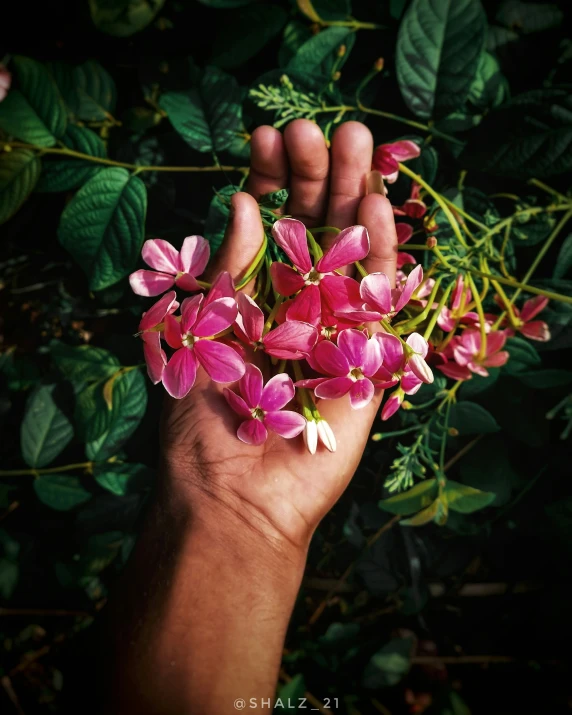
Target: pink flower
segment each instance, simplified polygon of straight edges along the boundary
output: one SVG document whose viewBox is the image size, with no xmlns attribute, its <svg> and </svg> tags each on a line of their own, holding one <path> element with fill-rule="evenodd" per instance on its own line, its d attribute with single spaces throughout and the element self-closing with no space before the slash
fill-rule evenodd
<svg viewBox="0 0 572 715">
<path fill-rule="evenodd" d="M 465 285 L 463 276 L 458 274 L 451 296 L 451 309 L 444 305 L 437 319 L 439 327 L 446 332 L 450 332 L 456 328 L 459 322 L 467 324 L 478 324 L 479 318 L 477 313 L 472 311 L 466 311 L 466 306 L 470 304 L 472 297 L 471 290 Z"/>
<path fill-rule="evenodd" d="M 144 296 L 154 296 L 159 295 L 170 288 L 175 284 L 182 289 L 189 292 L 200 290 L 196 277 L 202 274 L 206 267 L 210 254 L 209 242 L 201 236 L 189 236 L 184 240 L 180 253 L 170 243 L 162 239 L 147 240 L 143 245 L 142 254 L 143 260 L 155 271 L 139 270 L 131 274 L 129 278 L 130 284 L 134 293 Z"/>
<path fill-rule="evenodd" d="M 515 334 L 515 330 L 530 339 L 543 342 L 549 341 L 551 337 L 549 327 L 544 321 L 536 320 L 531 320 L 547 306 L 549 299 L 544 296 L 538 296 L 526 301 L 520 311 L 513 305 L 513 312 L 517 320 L 517 325 L 515 329 L 509 327 L 506 331 L 507 335 L 511 336 Z"/>
<path fill-rule="evenodd" d="M 0 65 L 0 102 L 4 100 L 10 88 L 12 79 L 11 73 L 2 65 Z"/>
<path fill-rule="evenodd" d="M 312 289 L 312 296 L 316 295 L 316 287 L 319 291 L 321 306 L 332 314 L 339 310 L 349 312 L 359 304 L 359 284 L 351 278 L 336 274 L 335 271 L 368 255 L 370 245 L 367 230 L 362 226 L 354 226 L 341 231 L 332 245 L 313 267 L 307 244 L 306 229 L 303 223 L 297 220 L 286 218 L 275 222 L 272 231 L 275 241 L 291 260 L 294 267 L 278 262 L 272 263 L 270 270 L 275 291 L 284 296 L 288 296 L 298 293 L 292 305 L 297 305 L 306 291 Z"/>
<path fill-rule="evenodd" d="M 424 216 L 427 211 L 427 205 L 419 198 L 421 186 L 416 182 L 412 182 L 410 196 L 401 207 L 393 206 L 393 212 L 395 215 L 406 216 L 416 219 Z"/>
<path fill-rule="evenodd" d="M 236 319 L 235 332 L 239 338 L 256 349 L 261 348 L 268 354 L 280 359 L 291 360 L 299 360 L 304 358 L 309 354 L 316 343 L 318 335 L 315 327 L 306 322 L 294 321 L 287 321 L 263 335 L 265 321 L 263 312 L 250 296 L 239 293 L 237 297 L 239 312 Z"/>
<path fill-rule="evenodd" d="M 212 300 L 210 294 L 206 299 L 200 294 L 184 300 L 181 306 L 181 318 L 179 322 L 171 315 L 165 316 L 165 340 L 175 351 L 169 360 L 163 372 L 163 383 L 168 393 L 173 397 L 179 399 L 185 396 L 193 387 L 199 364 L 203 367 L 212 380 L 223 383 L 232 382 L 243 376 L 245 369 L 244 361 L 233 348 L 221 342 L 209 339 L 230 327 L 235 320 L 237 313 L 236 301 L 232 298 L 216 298 Z"/>
<path fill-rule="evenodd" d="M 405 373 L 410 372 L 420 381 L 429 384 L 433 383 L 434 379 L 433 373 L 425 360 L 429 350 L 428 342 L 418 333 L 413 333 L 408 336 L 406 341 L 408 356 L 406 366 Z M 407 394 L 414 394 L 408 391 L 406 389 Z"/>
<path fill-rule="evenodd" d="M 473 373 L 486 377 L 489 375 L 486 367 L 499 367 L 505 364 L 509 357 L 509 353 L 502 350 L 507 338 L 505 331 L 492 331 L 486 337 L 486 350 L 483 358 L 479 354 L 482 343 L 480 331 L 469 327 L 459 336 L 454 337 L 450 344 L 455 362 L 449 361 L 437 367 L 447 376 L 457 380 L 466 380 L 471 378 Z"/>
<path fill-rule="evenodd" d="M 146 362 L 148 374 L 154 385 L 162 380 L 164 368 L 167 363 L 166 355 L 161 346 L 161 332 L 160 327 L 167 315 L 175 311 L 179 307 L 174 290 L 166 294 L 143 315 L 139 325 L 140 335 L 144 342 L 144 357 Z"/>
<path fill-rule="evenodd" d="M 237 432 L 238 438 L 245 443 L 253 445 L 261 445 L 267 438 L 269 429 L 287 439 L 294 438 L 302 432 L 306 424 L 306 419 L 296 412 L 281 409 L 294 398 L 295 392 L 294 386 L 290 377 L 282 373 L 274 376 L 263 387 L 263 379 L 261 371 L 253 365 L 247 363 L 243 377 L 240 379 L 239 386 L 242 397 L 228 389 L 224 388 L 224 395 L 231 408 L 242 417 L 247 418 L 240 425 Z"/>
<path fill-rule="evenodd" d="M 408 140 L 403 140 L 392 143 L 379 145 L 376 149 L 373 156 L 372 169 L 380 171 L 384 179 L 389 183 L 393 183 L 397 180 L 399 171 L 399 162 L 403 162 L 419 156 L 421 152 L 419 147 L 415 142 Z"/>
<path fill-rule="evenodd" d="M 417 266 L 409 275 L 404 283 L 392 290 L 387 274 L 381 273 L 371 273 L 360 282 L 360 295 L 364 304 L 362 312 L 353 310 L 356 319 L 359 315 L 364 321 L 379 320 L 397 313 L 408 303 L 412 296 L 423 280 L 422 266 Z"/>
<path fill-rule="evenodd" d="M 348 320 L 335 316 L 326 303 L 322 303 L 321 293 L 317 286 L 308 286 L 295 299 L 283 304 L 286 308 L 284 314 L 286 321 L 299 321 L 311 324 L 316 328 L 318 341 L 335 339 L 340 331 L 355 326 L 355 320 Z"/>
<path fill-rule="evenodd" d="M 411 239 L 413 232 L 413 228 L 408 224 L 401 222 L 396 223 L 396 228 L 398 243 L 400 245 L 404 244 Z M 399 250 L 397 258 L 397 268 L 400 269 L 407 264 L 416 264 L 417 260 L 410 254 Z"/>
<path fill-rule="evenodd" d="M 384 422 L 392 416 L 399 410 L 404 399 L 404 391 L 399 388 L 393 392 L 385 402 L 382 409 L 381 418 Z"/>
<path fill-rule="evenodd" d="M 337 346 L 328 340 L 317 344 L 312 355 L 313 362 L 320 372 L 331 377 L 298 381 L 295 385 L 314 389 L 315 396 L 322 399 L 337 399 L 349 393 L 351 406 L 355 409 L 365 407 L 373 398 L 375 386 L 370 378 L 376 374 L 382 363 L 382 355 L 379 342 L 374 338 L 368 339 L 364 332 L 354 329 L 346 329 L 339 333 Z"/>
</svg>

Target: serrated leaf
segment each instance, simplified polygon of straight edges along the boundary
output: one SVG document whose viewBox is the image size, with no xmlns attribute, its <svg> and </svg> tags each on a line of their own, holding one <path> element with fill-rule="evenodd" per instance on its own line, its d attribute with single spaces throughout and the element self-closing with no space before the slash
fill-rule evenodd
<svg viewBox="0 0 572 715">
<path fill-rule="evenodd" d="M 132 370 L 119 376 L 115 382 L 113 392 L 113 404 L 111 421 L 108 428 L 98 439 L 86 444 L 86 455 L 89 460 L 101 461 L 115 455 L 136 429 L 144 415 L 147 403 L 147 394 L 145 380 L 139 370 Z"/>
<path fill-rule="evenodd" d="M 72 255 L 88 276 L 90 290 L 101 290 L 116 283 L 132 271 L 137 261 L 143 240 L 147 202 L 147 192 L 144 184 L 139 177 L 130 175 L 126 169 L 111 167 L 101 171 L 82 187 L 67 206 L 62 214 L 58 234 L 59 241 Z"/>
<path fill-rule="evenodd" d="M 41 502 L 53 509 L 60 511 L 68 511 L 90 499 L 92 495 L 82 486 L 78 477 L 64 475 L 62 474 L 51 474 L 42 476 L 34 481 L 34 489 Z"/>
<path fill-rule="evenodd" d="M 73 429 L 69 420 L 55 402 L 54 395 L 55 385 L 43 385 L 34 391 L 27 401 L 25 414 L 21 426 L 21 446 L 23 459 L 30 467 L 37 468 L 45 467 L 51 462 L 62 452 L 73 437 Z"/>
<path fill-rule="evenodd" d="M 219 152 L 228 148 L 242 128 L 241 91 L 235 79 L 216 67 L 206 67 L 198 88 L 180 92 L 167 92 L 160 97 L 159 105 L 165 111 L 178 134 L 194 149 L 201 152 Z"/>
<path fill-rule="evenodd" d="M 209 207 L 207 218 L 205 223 L 204 234 L 210 245 L 211 257 L 219 249 L 222 243 L 228 222 L 230 210 L 230 197 L 240 189 L 235 186 L 230 185 L 222 188 L 213 198 Z"/>
<path fill-rule="evenodd" d="M 497 432 L 500 428 L 493 415 L 480 405 L 469 401 L 462 401 L 455 404 L 451 407 L 449 415 L 449 428 L 453 428 L 457 430 L 460 436 L 475 434 L 485 434 Z"/>
<path fill-rule="evenodd" d="M 51 354 L 55 364 L 66 378 L 70 380 L 87 382 L 111 376 L 120 369 L 120 362 L 113 354 L 102 348 L 86 345 L 77 347 L 58 342 L 51 345 Z"/>
<path fill-rule="evenodd" d="M 444 490 L 445 498 L 451 510 L 465 514 L 469 514 L 488 506 L 495 500 L 495 494 L 491 492 L 485 492 L 467 485 L 450 480 L 448 480 Z"/>
<path fill-rule="evenodd" d="M 570 233 L 563 242 L 558 255 L 553 273 L 553 278 L 558 279 L 564 278 L 572 266 L 572 233 Z"/>
<path fill-rule="evenodd" d="M 4 223 L 17 212 L 33 190 L 39 179 L 41 170 L 41 162 L 37 155 L 30 150 L 16 148 L 11 151 L 7 151 L 0 154 L 0 224 Z"/>
<path fill-rule="evenodd" d="M 344 59 L 348 57 L 348 44 L 355 42 L 355 33 L 344 27 L 330 27 L 312 37 L 303 44 L 289 62 L 286 68 L 289 71 L 301 72 L 310 74 L 321 73 L 325 76 L 329 76 L 339 48 L 343 45 L 347 47 Z M 340 67 L 344 62 L 339 62 Z"/>
<path fill-rule="evenodd" d="M 522 338 L 516 336 L 508 339 L 504 347 L 509 354 L 509 360 L 503 368 L 503 372 L 513 375 L 530 370 L 530 368 L 537 366 L 541 364 L 541 358 L 537 351 L 530 342 Z"/>
<path fill-rule="evenodd" d="M 116 37 L 128 37 L 140 31 L 150 24 L 161 9 L 164 4 L 165 0 L 89 0 L 90 14 L 95 27 L 106 34 Z"/>
<path fill-rule="evenodd" d="M 23 56 L 15 56 L 11 65 L 17 79 L 17 84 L 0 104 L 0 127 L 7 133 L 32 144 L 48 147 L 55 146 L 57 139 L 64 135 L 67 124 L 67 115 L 64 103 L 52 78 L 48 71 L 41 63 Z"/>
<path fill-rule="evenodd" d="M 63 157 L 53 158 L 47 158 L 42 165 L 42 172 L 36 190 L 42 192 L 54 192 L 69 191 L 78 187 L 85 183 L 102 169 L 102 165 L 78 158 L 67 158 Z M 68 149 L 92 156 L 102 158 L 106 156 L 105 146 L 99 137 L 92 131 L 86 128 L 70 124 L 67 129 L 62 141 Z"/>
<path fill-rule="evenodd" d="M 379 507 L 383 510 L 396 515 L 405 515 L 412 514 L 432 503 L 436 496 L 438 491 L 438 486 L 436 478 L 432 478 L 419 483 L 407 491 L 378 502 Z"/>
<path fill-rule="evenodd" d="M 103 387 L 99 381 L 87 386 L 76 395 L 76 402 L 74 414 L 74 424 L 77 438 L 84 442 L 90 442 L 98 439 L 105 432 L 109 429 L 112 417 L 112 411 L 105 402 L 103 391 Z"/>
<path fill-rule="evenodd" d="M 411 111 L 418 116 L 425 119 L 442 117 L 462 107 L 467 98 L 478 67 L 480 55 L 485 46 L 487 22 L 480 0 L 413 0 L 404 16 L 399 29 L 396 52 L 396 67 L 398 83 L 405 102 Z"/>
</svg>

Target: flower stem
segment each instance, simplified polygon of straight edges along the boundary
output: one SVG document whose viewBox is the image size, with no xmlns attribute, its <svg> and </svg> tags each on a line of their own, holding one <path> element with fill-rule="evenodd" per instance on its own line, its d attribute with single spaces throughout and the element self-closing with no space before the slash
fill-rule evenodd
<svg viewBox="0 0 572 715">
<path fill-rule="evenodd" d="M 572 304 L 572 296 L 569 296 L 541 289 L 515 281 L 498 276 L 493 276 L 489 274 L 470 267 L 466 267 L 466 270 L 474 275 L 484 278 L 493 279 L 499 283 L 514 288 L 518 288 L 522 291 L 537 295 L 542 295 L 554 300 L 568 304 Z"/>
<path fill-rule="evenodd" d="M 481 339 L 481 343 L 478 355 L 479 360 L 483 360 L 486 355 L 487 341 L 486 324 L 482 302 L 474 280 L 471 275 L 466 275 L 476 304 L 477 311 L 479 318 L 479 324 Z"/>
<path fill-rule="evenodd" d="M 450 284 L 445 290 L 441 298 L 437 307 L 434 311 L 428 324 L 423 335 L 424 339 L 428 341 L 431 336 L 433 330 L 440 314 L 449 296 L 453 287 L 454 283 L 450 283 Z"/>
<path fill-rule="evenodd" d="M 0 477 L 19 476 L 38 476 L 44 474 L 53 474 L 82 469 L 86 469 L 90 470 L 94 467 L 94 462 L 90 462 L 76 463 L 53 468 L 41 469 L 37 469 L 31 468 L 27 469 L 5 470 L 0 470 Z"/>
<path fill-rule="evenodd" d="M 431 126 L 405 118 L 395 114 L 370 108 L 362 104 L 358 96 L 357 101 L 357 109 L 365 113 L 399 122 L 446 140 L 461 146 L 464 146 L 464 142 L 453 136 L 440 131 Z"/>
<path fill-rule="evenodd" d="M 427 300 L 427 304 L 421 312 L 417 316 L 395 326 L 397 331 L 401 334 L 408 332 L 414 327 L 423 322 L 428 316 L 431 309 L 441 282 L 444 276 L 438 276 L 436 279 L 431 293 Z"/>
</svg>

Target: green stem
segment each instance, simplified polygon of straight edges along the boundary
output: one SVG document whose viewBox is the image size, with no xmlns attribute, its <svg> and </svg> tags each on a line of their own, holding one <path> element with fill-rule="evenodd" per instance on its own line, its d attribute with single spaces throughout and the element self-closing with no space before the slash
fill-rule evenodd
<svg viewBox="0 0 572 715">
<path fill-rule="evenodd" d="M 399 330 L 399 334 L 408 333 L 412 328 L 421 323 L 427 318 L 431 309 L 441 282 L 444 276 L 438 276 L 436 279 L 431 293 L 427 300 L 427 304 L 423 310 L 417 316 L 395 326 L 396 330 Z"/>
<path fill-rule="evenodd" d="M 537 295 L 547 296 L 550 299 L 568 304 L 572 304 L 572 297 L 541 289 L 515 281 L 503 278 L 499 276 L 494 276 L 467 266 L 466 270 L 474 275 L 484 278 L 493 279 L 503 285 L 506 285 L 513 288 L 518 288 L 522 291 Z"/>
<path fill-rule="evenodd" d="M 556 197 L 560 200 L 565 202 L 568 201 L 568 197 L 544 183 L 538 180 L 533 178 L 528 181 L 528 185 L 529 184 L 538 188 Z"/>
<path fill-rule="evenodd" d="M 443 200 L 458 214 L 464 218 L 480 228 L 481 230 L 488 231 L 489 227 L 477 220 L 465 211 L 461 209 L 450 200 L 443 196 L 442 195 Z"/>
<path fill-rule="evenodd" d="M 274 321 L 276 315 L 280 307 L 285 300 L 283 296 L 279 296 L 276 300 L 275 304 L 270 313 L 265 323 L 264 328 L 264 334 L 266 334 L 271 328 Z"/>
<path fill-rule="evenodd" d="M 424 339 L 428 341 L 431 335 L 440 314 L 447 300 L 452 289 L 454 284 L 452 282 L 446 289 L 443 294 L 435 311 L 434 311 L 423 335 Z"/>
<path fill-rule="evenodd" d="M 476 304 L 477 311 L 479 318 L 479 324 L 481 339 L 481 343 L 478 356 L 478 360 L 483 360 L 486 354 L 487 343 L 486 324 L 482 302 L 474 280 L 471 275 L 467 276 L 469 285 L 473 294 L 473 298 Z"/>
<path fill-rule="evenodd" d="M 27 469 L 5 470 L 0 470 L 0 477 L 19 476 L 23 476 L 27 475 L 34 476 L 38 476 L 42 474 L 53 474 L 82 469 L 92 469 L 95 462 L 76 463 L 47 469 L 37 469 L 31 468 Z"/>
<path fill-rule="evenodd" d="M 364 29 L 369 30 L 379 30 L 386 29 L 386 26 L 370 22 L 363 22 L 353 19 L 346 21 L 328 21 L 320 19 L 319 24 L 323 27 L 345 27 L 356 30 Z"/>
<path fill-rule="evenodd" d="M 464 146 L 464 142 L 453 136 L 440 131 L 431 126 L 405 118 L 395 114 L 367 107 L 361 103 L 358 96 L 357 100 L 357 109 L 365 113 L 399 122 L 446 140 L 461 146 Z M 356 108 L 351 108 L 354 112 Z"/>
<path fill-rule="evenodd" d="M 316 241 L 312 233 L 307 229 L 306 232 L 307 238 L 309 245 L 310 250 L 314 258 L 315 263 L 322 257 L 323 253 L 322 249 Z"/>
</svg>

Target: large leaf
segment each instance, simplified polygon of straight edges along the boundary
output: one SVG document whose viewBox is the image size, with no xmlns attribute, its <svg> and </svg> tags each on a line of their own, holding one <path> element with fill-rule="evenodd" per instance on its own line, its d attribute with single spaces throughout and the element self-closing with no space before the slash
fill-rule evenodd
<svg viewBox="0 0 572 715">
<path fill-rule="evenodd" d="M 287 70 L 312 74 L 320 73 L 329 76 L 338 50 L 342 45 L 347 46 L 355 41 L 355 34 L 346 27 L 329 27 L 305 42 L 288 63 Z"/>
<path fill-rule="evenodd" d="M 85 183 L 102 169 L 102 165 L 78 158 L 49 158 L 43 162 L 41 176 L 36 190 L 43 192 L 54 192 L 67 191 L 77 188 Z M 62 140 L 66 147 L 74 151 L 91 156 L 102 158 L 106 156 L 105 146 L 99 137 L 92 131 L 87 128 L 70 124 Z"/>
<path fill-rule="evenodd" d="M 448 480 L 444 490 L 444 495 L 450 509 L 461 513 L 468 514 L 484 508 L 492 503 L 495 499 L 495 494 L 491 492 L 487 492 L 450 480 Z"/>
<path fill-rule="evenodd" d="M 81 188 L 63 212 L 58 233 L 59 241 L 72 255 L 88 276 L 90 290 L 101 290 L 115 283 L 128 274 L 135 266 L 143 241 L 147 199 L 146 187 L 139 177 L 130 175 L 126 169 L 111 167 L 101 171 Z"/>
<path fill-rule="evenodd" d="M 146 382 L 139 370 L 132 370 L 116 378 L 113 389 L 112 412 L 111 421 L 107 430 L 96 440 L 86 443 L 86 455 L 88 459 L 101 461 L 115 455 L 138 426 L 145 412 L 147 401 Z"/>
<path fill-rule="evenodd" d="M 102 348 L 85 345 L 75 347 L 60 342 L 51 345 L 51 355 L 56 365 L 67 379 L 82 382 L 87 382 L 112 376 L 120 367 L 119 360 L 110 352 Z"/>
<path fill-rule="evenodd" d="M 396 67 L 399 86 L 404 100 L 412 112 L 421 118 L 442 117 L 462 107 L 467 98 L 479 64 L 479 60 L 486 41 L 486 16 L 479 0 L 413 0 L 404 16 L 399 29 L 396 53 Z"/>
<path fill-rule="evenodd" d="M 109 428 L 112 418 L 112 411 L 104 398 L 103 385 L 98 382 L 85 386 L 76 396 L 76 403 L 74 415 L 74 424 L 77 437 L 84 442 L 91 442 L 101 437 Z"/>
<path fill-rule="evenodd" d="M 96 28 L 105 33 L 117 37 L 127 37 L 143 29 L 150 24 L 162 7 L 166 0 L 89 0 L 89 6 L 92 20 Z"/>
<path fill-rule="evenodd" d="M 474 434 L 485 434 L 497 432 L 500 428 L 492 414 L 479 404 L 467 401 L 463 401 L 455 404 L 451 407 L 449 418 L 449 427 L 457 430 L 460 436 Z"/>
<path fill-rule="evenodd" d="M 194 149 L 201 152 L 218 152 L 227 149 L 235 139 L 242 126 L 241 111 L 241 90 L 234 78 L 215 67 L 207 67 L 197 88 L 180 92 L 168 92 L 162 95 L 159 101 L 160 106 L 167 114 L 176 131 Z"/>
<path fill-rule="evenodd" d="M 509 353 L 509 360 L 503 368 L 503 372 L 514 375 L 527 371 L 541 364 L 541 358 L 537 351 L 528 340 L 516 336 L 508 339 L 505 346 L 505 350 Z"/>
<path fill-rule="evenodd" d="M 380 508 L 388 512 L 398 515 L 407 515 L 412 514 L 426 507 L 432 503 L 437 495 L 438 487 L 437 480 L 433 478 L 419 483 L 407 491 L 383 500 L 378 503 Z"/>
<path fill-rule="evenodd" d="M 5 222 L 15 214 L 31 193 L 39 179 L 41 170 L 41 162 L 35 153 L 26 149 L 15 149 L 0 154 L 0 224 Z"/>
<path fill-rule="evenodd" d="M 507 104 L 490 112 L 469 136 L 470 140 L 459 158 L 463 165 L 500 175 L 523 179 L 533 177 L 546 177 L 572 170 L 572 97 L 568 88 L 555 88 L 532 91 L 514 98 Z"/>
<path fill-rule="evenodd" d="M 11 62 L 17 79 L 17 84 L 0 104 L 0 126 L 5 132 L 26 142 L 47 147 L 54 146 L 57 140 L 63 136 L 67 125 L 67 115 L 65 106 L 54 81 L 47 69 L 41 63 L 26 57 L 18 56 Z"/>
<path fill-rule="evenodd" d="M 21 446 L 23 459 L 30 467 L 37 468 L 44 467 L 54 460 L 63 450 L 73 437 L 73 429 L 71 423 L 56 403 L 54 399 L 55 385 L 43 385 L 33 392 L 28 400 L 24 417 L 21 426 Z"/>
<path fill-rule="evenodd" d="M 82 486 L 78 477 L 63 475 L 64 474 L 43 475 L 34 481 L 34 489 L 39 499 L 46 505 L 53 509 L 60 511 L 67 511 L 87 501 L 91 498 L 92 494 Z"/>
<path fill-rule="evenodd" d="M 70 112 L 74 117 L 83 121 L 94 122 L 103 121 L 114 113 L 117 93 L 114 80 L 108 72 L 95 60 L 90 60 L 76 67 L 60 62 L 53 62 L 48 65 L 49 69 Z"/>
</svg>

